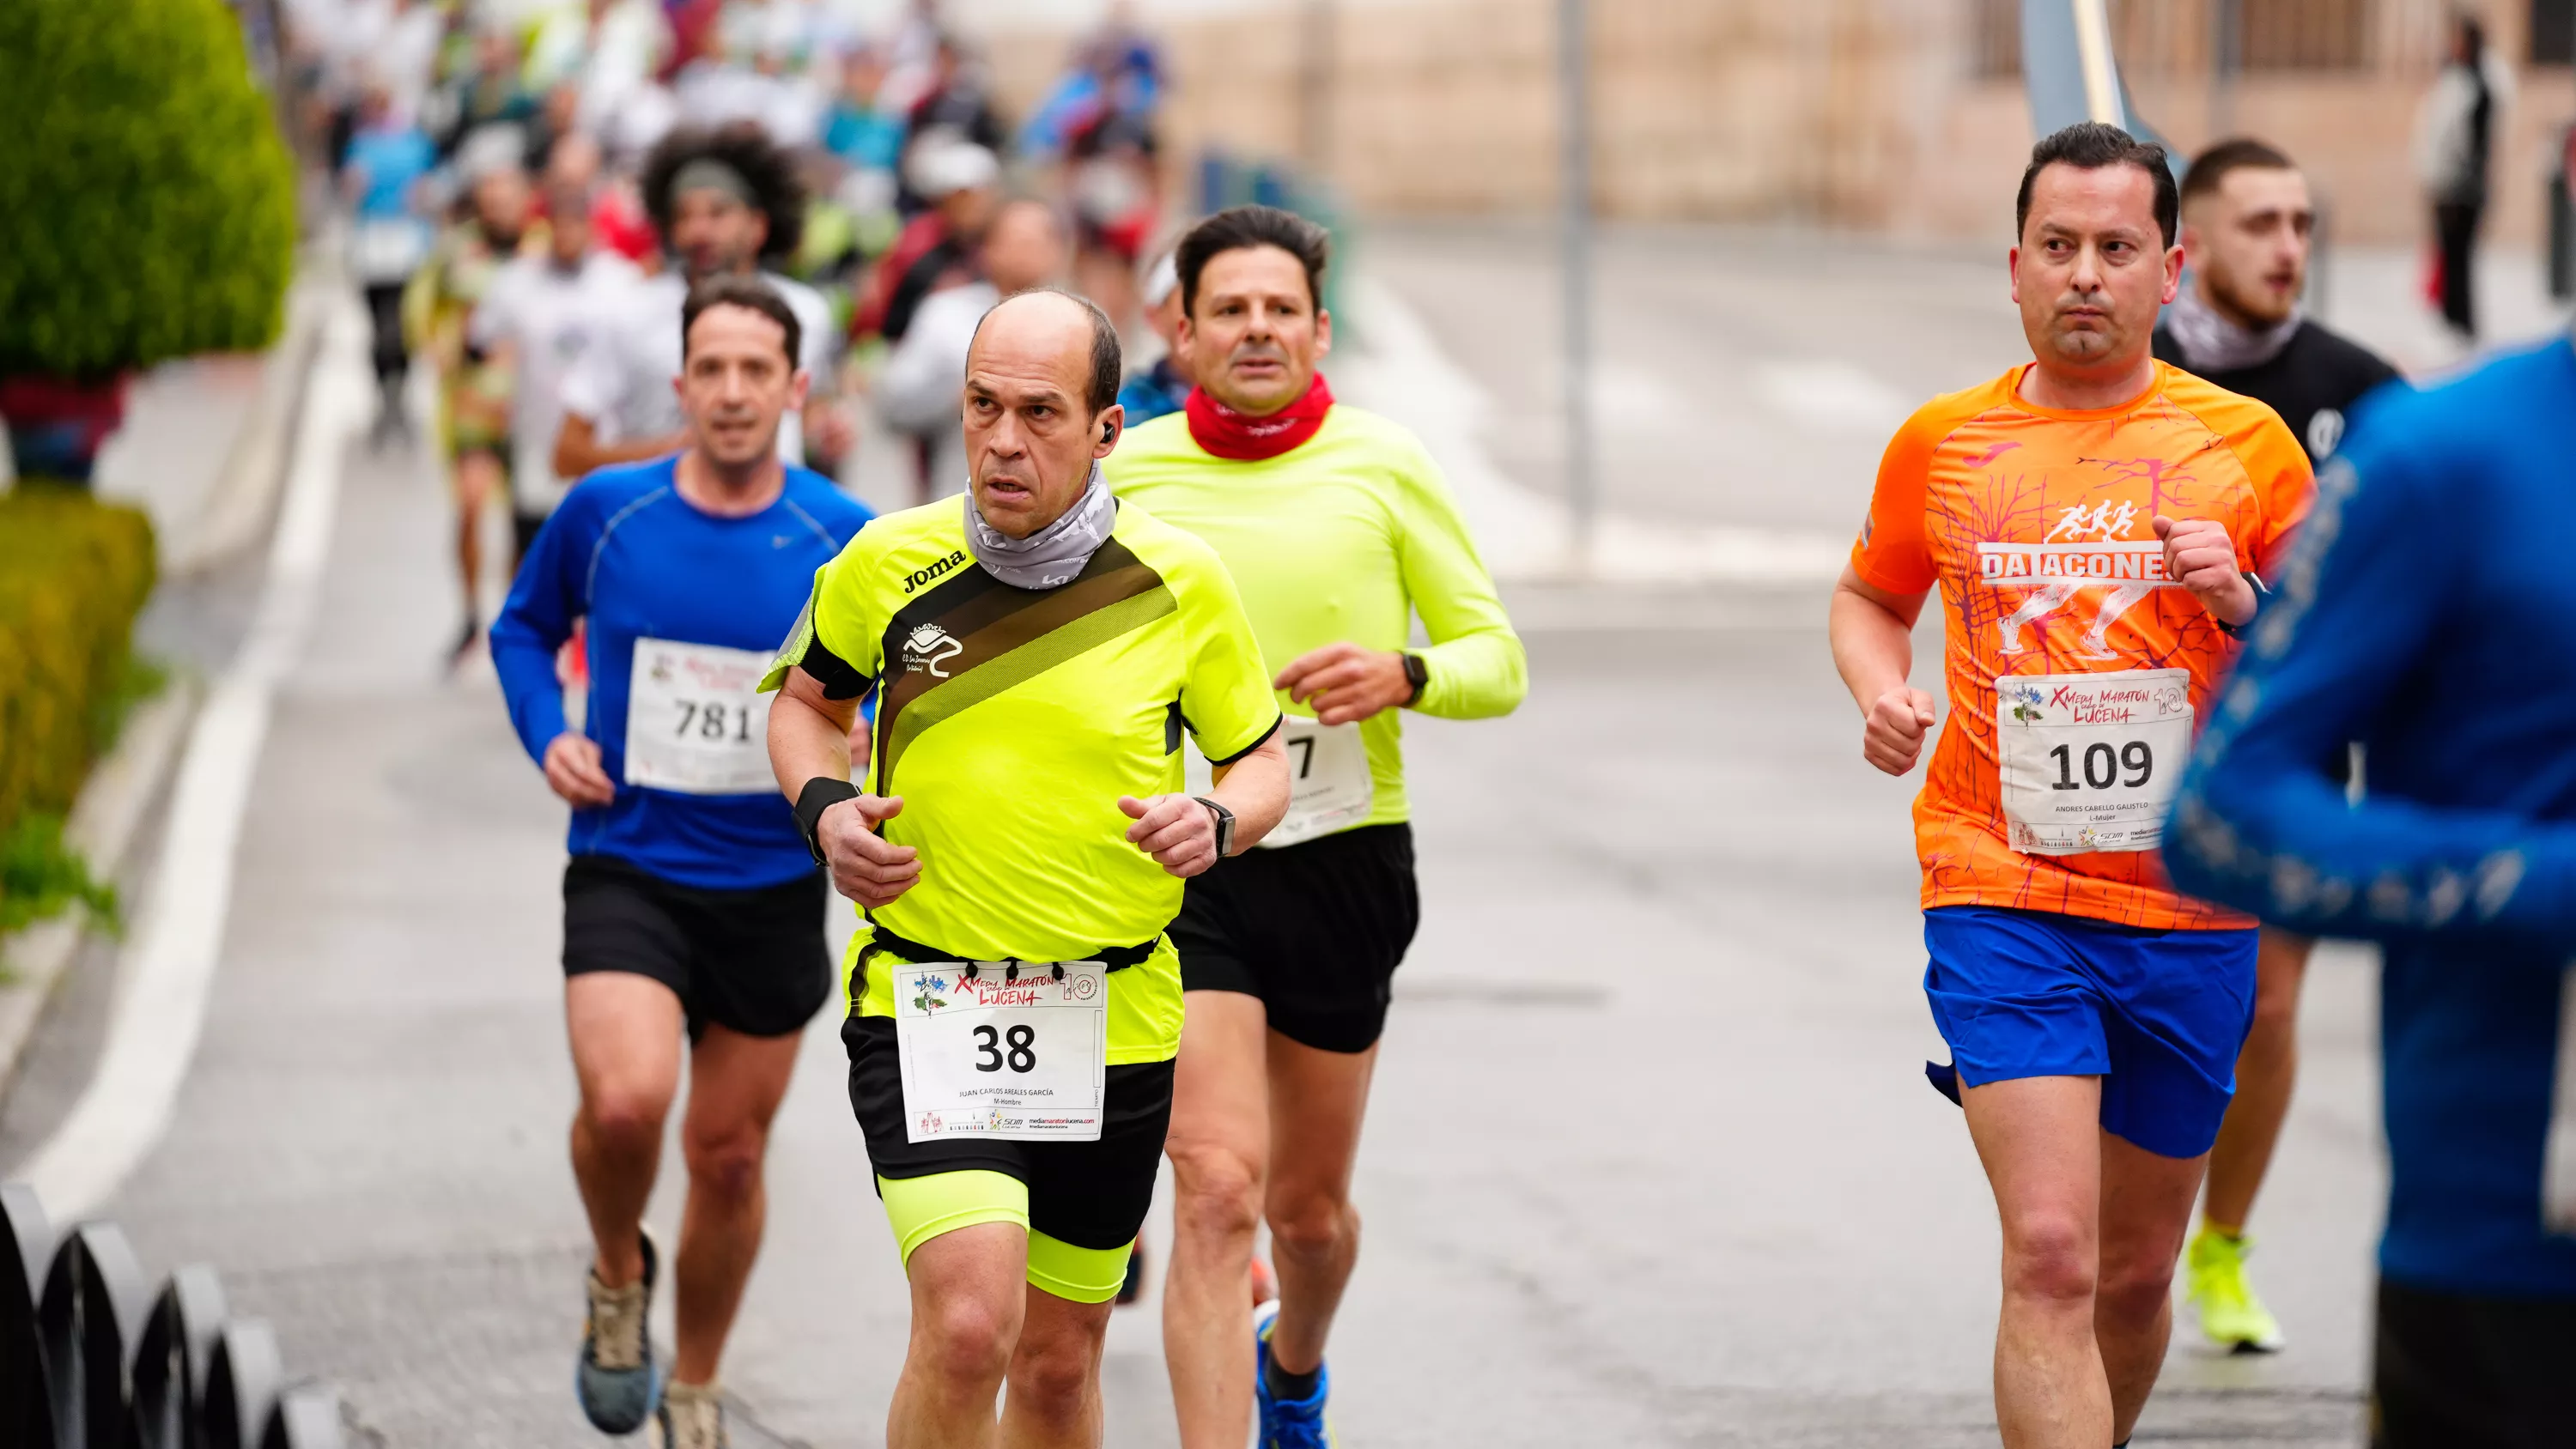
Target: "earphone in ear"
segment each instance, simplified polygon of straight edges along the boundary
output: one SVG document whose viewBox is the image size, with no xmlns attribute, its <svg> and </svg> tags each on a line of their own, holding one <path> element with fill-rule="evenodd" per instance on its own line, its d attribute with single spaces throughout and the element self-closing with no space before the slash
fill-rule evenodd
<svg viewBox="0 0 2576 1449">
<path fill-rule="evenodd" d="M 1114 435 L 1114 425 L 1104 421 L 1101 427 L 1101 441 L 1105 443 L 1110 441 Z"/>
</svg>

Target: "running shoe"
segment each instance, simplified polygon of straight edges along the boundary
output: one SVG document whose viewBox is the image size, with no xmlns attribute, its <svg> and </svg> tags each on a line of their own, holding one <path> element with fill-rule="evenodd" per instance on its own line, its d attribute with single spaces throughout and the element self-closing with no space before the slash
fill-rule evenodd
<svg viewBox="0 0 2576 1449">
<path fill-rule="evenodd" d="M 1329 1373 L 1319 1363 L 1312 1396 L 1297 1401 L 1274 1398 L 1268 1381 L 1269 1341 L 1279 1312 L 1275 1300 L 1256 1311 L 1256 1401 L 1258 1421 L 1257 1449 L 1333 1449 L 1337 1442 L 1326 1412 L 1329 1389 Z"/>
<path fill-rule="evenodd" d="M 660 1449 L 726 1449 L 729 1444 L 722 1403 L 722 1390 L 718 1384 L 691 1385 L 674 1382 L 668 1385 L 655 1416 Z"/>
<path fill-rule="evenodd" d="M 2266 1353 L 2278 1350 L 2283 1343 L 2279 1325 L 2253 1291 L 2244 1264 L 2253 1247 L 2250 1237 L 2231 1237 L 2205 1225 L 2191 1238 L 2186 1254 L 2187 1296 L 2197 1309 L 2202 1330 L 2211 1342 L 2234 1353 Z"/>
<path fill-rule="evenodd" d="M 637 1282 L 613 1289 L 602 1284 L 593 1268 L 586 1275 L 588 1317 L 576 1371 L 576 1395 L 591 1424 L 606 1434 L 621 1435 L 637 1431 L 654 1413 L 663 1387 L 648 1329 L 648 1318 L 658 1270 L 658 1251 L 650 1233 L 641 1235 L 643 1271 Z"/>
</svg>

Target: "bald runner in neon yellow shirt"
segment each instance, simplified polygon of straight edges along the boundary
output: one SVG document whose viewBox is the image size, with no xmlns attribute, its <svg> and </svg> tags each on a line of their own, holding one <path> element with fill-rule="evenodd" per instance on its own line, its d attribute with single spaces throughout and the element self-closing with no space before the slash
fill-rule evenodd
<svg viewBox="0 0 2576 1449">
<path fill-rule="evenodd" d="M 1246 206 L 1201 221 L 1174 252 L 1183 306 L 1178 354 L 1198 383 L 1183 412 L 1136 427 L 1103 466 L 1117 496 L 1211 545 L 1233 576 L 1282 709 L 1292 792 L 1286 815 L 1258 847 L 1189 880 L 1173 927 L 1186 1003 L 1167 1153 L 1175 1166 L 1177 1236 L 1164 1295 L 1164 1340 L 1184 1449 L 1239 1449 L 1256 1408 L 1262 1446 L 1330 1449 L 1324 1346 L 1359 1246 L 1351 1173 L 1392 980 L 1420 918 L 1402 756 L 1402 709 L 1459 719 L 1506 715 L 1526 693 L 1525 655 L 1435 463 L 1418 440 L 1393 421 L 1335 402 L 1316 364 L 1330 348 L 1330 317 L 1316 306 L 1329 243 L 1323 230 L 1284 211 Z M 1268 1216 L 1281 1298 L 1256 1330 L 1240 1309 L 1256 1224 Z M 1431 643 L 1410 646 L 1416 616 Z"/>
</svg>

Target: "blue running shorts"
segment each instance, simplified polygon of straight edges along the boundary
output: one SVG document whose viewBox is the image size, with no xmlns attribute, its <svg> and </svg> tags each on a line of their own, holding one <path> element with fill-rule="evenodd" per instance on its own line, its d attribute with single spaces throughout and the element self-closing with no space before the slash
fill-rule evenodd
<svg viewBox="0 0 2576 1449">
<path fill-rule="evenodd" d="M 2175 1158 L 2194 1158 L 2210 1150 L 2233 1094 L 2235 1063 L 2251 1024 L 2256 982 L 2256 930 L 2148 930 L 2058 914 L 1973 906 L 1948 906 L 1925 911 L 1926 992 L 1934 1021 L 1953 1053 L 1958 1081 L 1969 1086 L 2040 1076 L 2100 1076 L 2102 1128 L 2152 1153 Z"/>
</svg>

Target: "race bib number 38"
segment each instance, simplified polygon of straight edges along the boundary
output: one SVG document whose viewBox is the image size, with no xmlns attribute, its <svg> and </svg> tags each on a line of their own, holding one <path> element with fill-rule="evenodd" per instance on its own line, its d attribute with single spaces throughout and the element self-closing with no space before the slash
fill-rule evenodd
<svg viewBox="0 0 2576 1449">
<path fill-rule="evenodd" d="M 2004 677 L 1997 680 L 1997 738 L 2005 822 L 2012 849 L 2034 855 L 2151 850 L 2160 844 L 2163 822 L 2187 762 L 2193 736 L 2187 669 Z"/>
<path fill-rule="evenodd" d="M 1107 972 L 1099 962 L 1066 962 L 1058 981 L 1054 965 L 1019 963 L 1015 979 L 1002 963 L 982 963 L 971 980 L 957 962 L 902 967 L 893 980 L 903 1095 L 910 1142 L 959 1136 L 1029 1141 L 1097 1141 L 1104 1098 Z"/>
<path fill-rule="evenodd" d="M 635 642 L 630 678 L 624 768 L 626 784 L 692 794 L 714 795 L 767 793 L 777 789 L 767 752 L 766 730 L 771 698 L 756 687 L 772 661 L 765 653 L 639 637 Z"/>
</svg>

